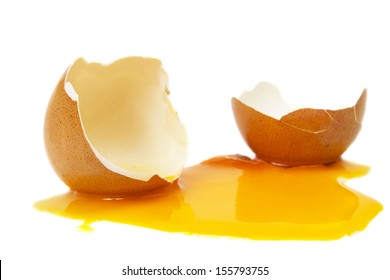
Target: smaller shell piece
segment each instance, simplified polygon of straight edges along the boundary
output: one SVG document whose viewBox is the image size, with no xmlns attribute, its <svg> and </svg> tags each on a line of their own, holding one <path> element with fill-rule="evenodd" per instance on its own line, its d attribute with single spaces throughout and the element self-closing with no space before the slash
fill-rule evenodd
<svg viewBox="0 0 390 280">
<path fill-rule="evenodd" d="M 367 95 L 367 91 L 365 88 L 356 104 L 352 107 L 338 110 L 316 109 L 305 108 L 294 111 L 283 116 L 279 120 L 262 113 L 245 104 L 236 98 L 232 98 L 232 107 L 236 122 L 241 134 L 248 145 L 256 155 L 257 158 L 279 165 L 292 166 L 322 164 L 330 163 L 339 160 L 340 156 L 344 153 L 359 133 L 364 114 Z"/>
<path fill-rule="evenodd" d="M 147 181 L 138 180 L 113 172 L 105 167 L 96 157 L 86 139 L 81 125 L 77 102 L 71 99 L 64 89 L 66 72 L 57 85 L 49 102 L 45 118 L 44 137 L 47 154 L 50 162 L 57 174 L 65 183 L 71 189 L 78 192 L 101 195 L 112 197 L 117 197 L 145 193 L 169 185 L 170 183 L 156 175 L 152 177 Z"/>
</svg>

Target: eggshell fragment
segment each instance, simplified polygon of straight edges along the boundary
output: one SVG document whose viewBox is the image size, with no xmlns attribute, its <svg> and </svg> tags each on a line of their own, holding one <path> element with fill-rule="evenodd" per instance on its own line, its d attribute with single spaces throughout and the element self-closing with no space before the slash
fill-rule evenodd
<svg viewBox="0 0 390 280">
<path fill-rule="evenodd" d="M 168 100 L 167 77 L 158 60 L 149 58 L 129 57 L 107 65 L 88 63 L 82 59 L 77 60 L 62 77 L 54 91 L 48 106 L 45 119 L 44 135 L 46 148 L 49 159 L 58 176 L 73 190 L 84 193 L 118 196 L 146 192 L 166 186 L 179 176 L 187 155 L 187 140 L 185 130 Z"/>
<path fill-rule="evenodd" d="M 279 119 L 268 115 L 261 112 L 248 105 L 236 98 L 232 98 L 232 107 L 237 125 L 242 136 L 248 145 L 256 155 L 257 158 L 276 164 L 290 166 L 320 164 L 330 163 L 338 160 L 354 140 L 361 129 L 361 125 L 364 114 L 366 101 L 367 92 L 365 88 L 356 104 L 352 107 L 338 110 L 318 109 L 303 108 L 286 114 Z M 258 92 L 252 94 L 264 94 Z"/>
</svg>

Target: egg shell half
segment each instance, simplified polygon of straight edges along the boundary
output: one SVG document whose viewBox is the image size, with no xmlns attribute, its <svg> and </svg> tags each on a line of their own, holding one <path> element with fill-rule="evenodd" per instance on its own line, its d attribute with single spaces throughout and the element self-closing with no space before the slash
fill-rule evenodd
<svg viewBox="0 0 390 280">
<path fill-rule="evenodd" d="M 134 179 L 114 172 L 105 167 L 95 155 L 85 137 L 80 120 L 77 101 L 72 100 L 65 90 L 64 85 L 66 72 L 57 85 L 49 102 L 45 118 L 44 137 L 47 154 L 50 162 L 57 174 L 66 184 L 71 189 L 78 192 L 108 196 L 112 197 L 146 193 L 164 187 L 171 183 L 155 175 L 146 181 Z"/>
<path fill-rule="evenodd" d="M 362 119 L 364 115 L 367 93 L 366 88 L 361 95 L 355 106 L 348 108 L 337 110 L 315 109 L 306 108 L 297 110 L 285 115 L 279 120 L 262 113 L 245 104 L 236 98 L 232 98 L 232 107 L 237 125 L 242 136 L 248 145 L 256 155 L 257 158 L 276 164 L 290 166 L 321 164 L 330 163 L 339 160 L 340 156 L 344 153 L 357 136 L 361 128 Z"/>
</svg>

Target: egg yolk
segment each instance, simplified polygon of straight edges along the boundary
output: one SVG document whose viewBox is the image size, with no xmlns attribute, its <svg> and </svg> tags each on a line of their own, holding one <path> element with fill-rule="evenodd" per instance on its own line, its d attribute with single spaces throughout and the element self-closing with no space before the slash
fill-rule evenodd
<svg viewBox="0 0 390 280">
<path fill-rule="evenodd" d="M 93 222 L 108 221 L 150 228 L 170 232 L 179 232 L 212 236 L 224 236 L 246 238 L 258 240 L 326 240 L 337 239 L 364 229 L 368 224 L 383 208 L 379 202 L 363 194 L 345 186 L 344 182 L 348 179 L 365 175 L 368 171 L 368 167 L 345 161 L 341 161 L 328 165 L 303 166 L 299 167 L 285 167 L 275 166 L 259 160 L 251 160 L 241 156 L 224 156 L 210 159 L 197 165 L 185 169 L 179 179 L 164 189 L 141 197 L 117 198 L 108 198 L 84 195 L 71 192 L 35 203 L 37 210 L 45 211 L 58 215 L 84 221 L 80 229 L 91 230 Z"/>
</svg>

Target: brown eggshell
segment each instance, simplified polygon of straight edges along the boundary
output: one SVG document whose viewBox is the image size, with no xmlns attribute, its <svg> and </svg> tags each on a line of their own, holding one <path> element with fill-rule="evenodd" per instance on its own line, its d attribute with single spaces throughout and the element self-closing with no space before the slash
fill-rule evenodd
<svg viewBox="0 0 390 280">
<path fill-rule="evenodd" d="M 120 196 L 138 193 L 145 193 L 165 186 L 170 183 L 156 175 L 147 181 L 137 180 L 115 173 L 108 169 L 98 160 L 88 144 L 83 132 L 78 111 L 77 101 L 73 101 L 65 91 L 64 86 L 65 74 L 59 82 L 50 100 L 45 117 L 44 138 L 48 157 L 54 169 L 58 175 L 72 190 L 83 193 L 107 195 L 108 196 Z"/>
<path fill-rule="evenodd" d="M 262 113 L 246 105 L 236 98 L 232 98 L 232 106 L 237 125 L 241 134 L 248 145 L 258 158 L 272 163 L 290 166 L 320 164 L 325 164 L 337 161 L 355 139 L 361 128 L 361 123 L 364 115 L 367 91 L 365 89 L 354 107 L 338 110 L 302 109 L 294 111 L 284 116 L 278 120 Z"/>
</svg>

